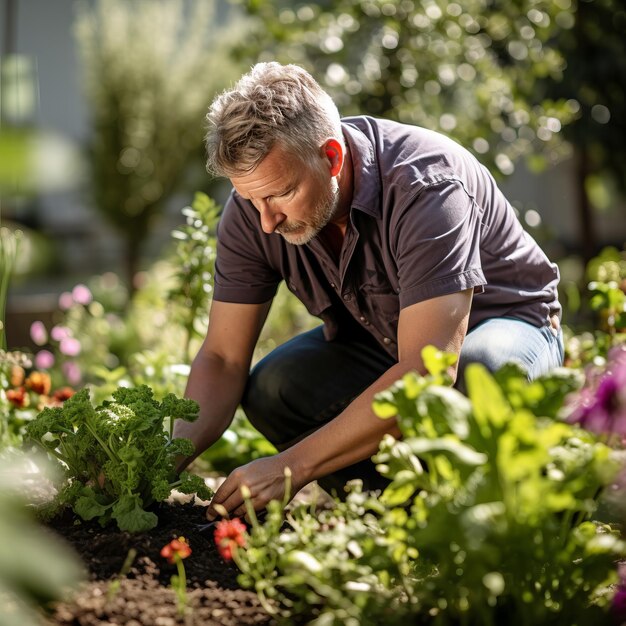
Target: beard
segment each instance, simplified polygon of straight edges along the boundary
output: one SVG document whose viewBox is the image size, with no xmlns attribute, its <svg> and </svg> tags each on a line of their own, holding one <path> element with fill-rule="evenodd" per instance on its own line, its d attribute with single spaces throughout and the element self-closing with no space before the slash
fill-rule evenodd
<svg viewBox="0 0 626 626">
<path fill-rule="evenodd" d="M 329 185 L 323 189 L 322 194 L 318 201 L 314 207 L 310 218 L 307 222 L 299 221 L 284 222 L 275 230 L 289 243 L 293 245 L 304 245 L 308 243 L 319 234 L 322 229 L 328 224 L 336 212 L 339 202 L 339 186 L 336 178 L 332 177 Z"/>
</svg>

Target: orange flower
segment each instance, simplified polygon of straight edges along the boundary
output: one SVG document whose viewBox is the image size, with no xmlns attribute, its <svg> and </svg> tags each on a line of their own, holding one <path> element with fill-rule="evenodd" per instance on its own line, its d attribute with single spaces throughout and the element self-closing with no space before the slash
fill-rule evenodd
<svg viewBox="0 0 626 626">
<path fill-rule="evenodd" d="M 30 404 L 30 400 L 25 388 L 23 386 L 16 389 L 11 389 L 6 391 L 6 397 L 15 407 L 20 408 L 25 408 Z"/>
<path fill-rule="evenodd" d="M 233 550 L 238 546 L 242 547 L 245 546 L 245 537 L 246 527 L 238 517 L 231 520 L 222 520 L 217 523 L 214 535 L 214 539 L 221 556 L 226 560 L 232 560 Z"/>
<path fill-rule="evenodd" d="M 64 386 L 56 390 L 53 394 L 53 398 L 59 402 L 63 402 L 71 397 L 76 393 L 74 389 L 68 386 Z"/>
<path fill-rule="evenodd" d="M 179 537 L 174 539 L 162 548 L 160 553 L 162 557 L 166 558 L 170 564 L 174 564 L 178 561 L 187 558 L 193 552 L 184 537 Z"/>
<path fill-rule="evenodd" d="M 25 372 L 21 366 L 17 365 L 12 365 L 10 372 L 10 385 L 13 387 L 17 387 L 21 386 L 24 382 Z"/>
<path fill-rule="evenodd" d="M 43 395 L 47 395 L 50 393 L 51 385 L 51 380 L 49 374 L 35 371 L 30 374 L 26 380 L 26 386 L 36 393 Z"/>
</svg>

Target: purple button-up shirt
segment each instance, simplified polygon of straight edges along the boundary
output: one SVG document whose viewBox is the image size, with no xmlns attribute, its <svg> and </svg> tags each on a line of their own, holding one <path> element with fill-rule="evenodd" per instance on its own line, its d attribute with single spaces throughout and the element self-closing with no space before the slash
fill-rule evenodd
<svg viewBox="0 0 626 626">
<path fill-rule="evenodd" d="M 549 324 L 550 316 L 561 313 L 557 296 L 558 270 L 524 229 L 491 175 L 470 153 L 449 138 L 422 128 L 362 116 L 343 119 L 343 132 L 354 166 L 353 195 L 349 221 L 338 264 L 317 237 L 305 246 L 288 244 L 279 233 L 267 234 L 262 231 L 259 214 L 252 204 L 233 192 L 227 202 L 219 225 L 214 297 L 218 301 L 241 303 L 262 303 L 271 299 L 282 279 L 312 314 L 324 320 L 326 338 L 332 340 L 346 323 L 357 323 L 367 329 L 393 357 L 398 358 L 397 329 L 399 310 L 421 301 L 474 287 L 469 329 L 490 317 L 514 317 L 539 327 Z"/>
</svg>

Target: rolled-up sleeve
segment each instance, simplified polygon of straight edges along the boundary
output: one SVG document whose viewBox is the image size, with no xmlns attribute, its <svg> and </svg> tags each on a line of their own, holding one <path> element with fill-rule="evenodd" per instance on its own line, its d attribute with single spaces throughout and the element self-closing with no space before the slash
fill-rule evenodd
<svg viewBox="0 0 626 626">
<path fill-rule="evenodd" d="M 217 252 L 215 268 L 214 299 L 220 301 L 247 304 L 257 304 L 269 301 L 274 297 L 281 278 L 280 274 L 272 268 L 262 241 L 259 236 L 259 227 L 253 224 L 249 208 L 244 205 L 237 196 L 232 193 L 226 204 L 217 229 Z"/>
</svg>

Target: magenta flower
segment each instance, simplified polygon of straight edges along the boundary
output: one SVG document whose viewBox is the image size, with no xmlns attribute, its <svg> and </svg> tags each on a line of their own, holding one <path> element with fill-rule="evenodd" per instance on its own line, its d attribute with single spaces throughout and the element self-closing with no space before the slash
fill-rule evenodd
<svg viewBox="0 0 626 626">
<path fill-rule="evenodd" d="M 36 345 L 41 346 L 47 343 L 48 339 L 47 331 L 45 325 L 39 320 L 32 323 L 30 329 L 30 335 L 32 340 Z"/>
<path fill-rule="evenodd" d="M 50 369 L 54 365 L 55 361 L 55 357 L 50 351 L 46 350 L 42 350 L 36 353 L 34 361 L 35 367 L 39 370 L 45 370 Z"/>
<path fill-rule="evenodd" d="M 625 575 L 625 563 L 623 562 L 618 565 L 618 570 L 620 578 L 620 581 L 615 590 L 612 602 L 611 611 L 614 617 L 619 620 L 620 624 L 626 617 L 626 583 L 624 573 Z"/>
<path fill-rule="evenodd" d="M 72 307 L 74 303 L 74 299 L 71 292 L 63 292 L 59 298 L 58 305 L 61 310 L 67 310 Z"/>
<path fill-rule="evenodd" d="M 74 302 L 85 306 L 92 302 L 93 298 L 92 294 L 88 287 L 83 284 L 77 284 L 72 291 L 72 297 Z"/>
<path fill-rule="evenodd" d="M 607 365 L 603 372 L 591 373 L 585 386 L 574 399 L 571 405 L 571 412 L 568 417 L 568 422 L 577 423 L 586 429 L 599 434 L 616 434 L 626 437 L 626 346 L 621 346 L 609 352 Z"/>
<path fill-rule="evenodd" d="M 59 347 L 59 351 L 63 354 L 67 356 L 77 356 L 81 351 L 81 344 L 79 340 L 73 337 L 64 337 L 60 342 Z"/>
</svg>

